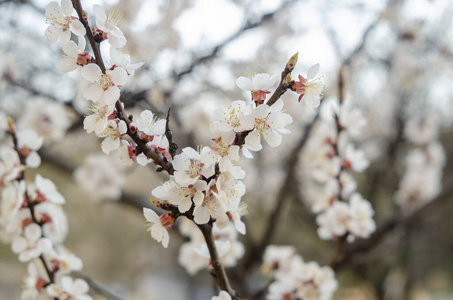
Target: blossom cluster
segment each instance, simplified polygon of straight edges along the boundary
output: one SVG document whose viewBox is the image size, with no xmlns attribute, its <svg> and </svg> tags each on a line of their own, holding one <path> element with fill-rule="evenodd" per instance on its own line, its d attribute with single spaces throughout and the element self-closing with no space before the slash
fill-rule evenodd
<svg viewBox="0 0 453 300">
<path fill-rule="evenodd" d="M 307 177 L 311 177 L 312 187 L 306 190 L 310 191 L 305 196 L 311 204 L 313 212 L 318 214 L 316 221 L 319 226 L 318 233 L 321 239 L 336 239 L 347 236 L 350 241 L 356 238 L 367 238 L 375 230 L 376 226 L 373 218 L 374 212 L 371 204 L 356 191 L 357 184 L 350 172 L 362 172 L 368 167 L 369 163 L 363 151 L 354 146 L 350 139 L 358 137 L 366 121 L 358 109 L 348 109 L 346 105 L 343 103 L 333 108 L 333 119 L 330 114 L 326 119 L 318 123 L 313 133 L 313 137 L 308 143 L 302 158 L 303 169 L 311 171 Z"/>
<path fill-rule="evenodd" d="M 198 150 L 188 147 L 184 148 L 181 154 L 175 155 L 172 161 L 175 172 L 166 183 L 152 190 L 152 195 L 162 204 L 169 203 L 177 207 L 180 214 L 184 214 L 198 224 L 206 224 L 212 220 L 222 230 L 232 221 L 236 229 L 240 234 L 245 234 L 246 228 L 240 217 L 246 213 L 246 205 L 240 200 L 245 193 L 245 186 L 242 180 L 245 176 L 245 172 L 238 164 L 241 152 L 247 158 L 253 158 L 251 151 L 258 151 L 262 149 L 262 139 L 271 147 L 278 147 L 282 141 L 282 134 L 291 133 L 286 127 L 293 122 L 292 117 L 283 110 L 284 102 L 280 99 L 271 105 L 264 103 L 268 89 L 275 83 L 275 77 L 267 74 L 257 74 L 250 78 L 240 77 L 237 82 L 239 87 L 244 87 L 244 82 L 250 81 L 247 89 L 260 88 L 264 90 L 250 90 L 252 97 L 250 102 L 239 100 L 234 101 L 227 107 L 220 107 L 216 113 L 216 117 L 210 127 L 212 140 L 211 147 L 204 146 Z M 259 79 L 259 84 L 253 81 Z"/>
<path fill-rule="evenodd" d="M 69 276 L 73 271 L 81 271 L 83 261 L 64 247 L 63 243 L 68 231 L 67 218 L 61 206 L 65 203 L 65 199 L 57 190 L 55 185 L 52 181 L 37 174 L 33 183 L 27 183 L 24 179 L 24 172 L 27 167 L 39 167 L 40 159 L 36 151 L 42 146 L 43 139 L 31 130 L 15 131 L 13 123 L 9 121 L 11 133 L 14 139 L 0 148 L 0 238 L 3 242 L 11 243 L 12 251 L 17 254 L 20 261 L 28 263 L 28 271 L 21 299 L 35 299 L 40 293 L 45 294 L 53 299 L 75 299 L 86 300 L 93 299 L 88 294 L 88 284 L 82 279 L 74 279 Z"/>
<path fill-rule="evenodd" d="M 315 262 L 304 262 L 301 256 L 297 255 L 293 246 L 281 246 L 269 245 L 265 251 L 263 264 L 261 268 L 262 272 L 268 276 L 272 276 L 274 280 L 270 285 L 266 299 L 273 300 L 296 299 L 309 299 L 326 300 L 331 299 L 338 285 L 333 271 L 329 266 L 321 267 Z"/>
<path fill-rule="evenodd" d="M 120 138 L 125 135 L 128 129 L 125 122 L 115 118 L 115 105 L 120 96 L 120 89 L 143 63 L 133 63 L 129 54 L 123 49 L 127 41 L 118 25 L 121 23 L 121 18 L 113 11 L 109 11 L 108 16 L 100 5 L 94 5 L 93 9 L 97 28 L 91 33 L 97 42 L 108 41 L 110 45 L 110 54 L 112 65 L 105 70 L 104 64 L 98 65 L 95 60 L 85 49 L 88 24 L 74 16 L 75 12 L 73 4 L 70 0 L 61 0 L 61 4 L 52 1 L 46 8 L 46 15 L 49 25 L 45 33 L 48 40 L 53 43 L 60 39 L 60 44 L 65 54 L 62 60 L 58 62 L 57 67 L 60 72 L 65 73 L 81 68 L 81 76 L 91 84 L 83 93 L 83 97 L 93 102 L 90 111 L 84 121 L 84 128 L 89 133 L 94 132 L 97 136 L 105 138 L 102 144 L 102 150 L 107 154 L 121 146 L 135 160 L 135 154 L 127 143 L 120 143 Z M 78 44 L 70 40 L 71 32 L 78 37 Z M 160 134 L 152 132 L 153 134 L 148 133 L 148 140 L 152 140 L 154 134 Z"/>
<path fill-rule="evenodd" d="M 437 139 L 438 131 L 438 125 L 433 115 L 427 115 L 422 118 L 415 118 L 406 123 L 405 134 L 406 139 L 415 146 L 408 154 L 405 161 L 406 169 L 403 177 L 400 182 L 399 188 L 395 196 L 395 200 L 405 213 L 410 213 L 434 199 L 439 193 L 441 189 L 442 170 L 446 162 L 445 152 L 442 146 Z"/>
</svg>

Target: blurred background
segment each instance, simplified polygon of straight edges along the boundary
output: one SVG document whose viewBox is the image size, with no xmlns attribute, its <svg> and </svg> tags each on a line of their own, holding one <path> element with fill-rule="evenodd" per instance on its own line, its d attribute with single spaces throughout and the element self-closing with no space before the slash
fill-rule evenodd
<svg viewBox="0 0 453 300">
<path fill-rule="evenodd" d="M 113 9 L 124 18 L 120 26 L 128 40 L 127 49 L 135 62 L 145 62 L 123 89 L 122 96 L 127 112 L 138 116 L 143 109 L 150 109 L 163 119 L 171 105 L 171 127 L 178 147 L 210 144 L 209 127 L 216 109 L 237 99 L 249 99 L 249 94 L 236 87 L 235 78 L 258 72 L 279 74 L 293 53 L 299 52 L 299 62 L 293 74 L 305 74 L 310 65 L 320 63 L 325 96 L 320 117 L 297 101 L 297 95 L 288 93 L 283 96 L 286 109 L 295 121 L 277 151 L 268 147 L 255 155 L 255 160 L 242 160 L 246 175 L 247 192 L 243 199 L 249 206 L 249 214 L 245 218 L 248 234 L 239 238 L 246 248 L 244 260 L 254 256 L 253 249 L 270 222 L 269 218 L 279 202 L 279 220 L 270 243 L 295 246 L 305 260 L 327 265 L 337 245 L 319 240 L 315 218 L 308 204 L 313 202 L 303 158 L 295 167 L 286 162 L 295 156 L 304 156 L 304 148 L 296 149 L 300 139 L 316 132 L 310 125 L 332 117 L 332 104 L 338 97 L 337 83 L 340 65 L 344 64 L 344 92 L 347 105 L 362 110 L 368 122 L 361 136 L 354 141 L 365 153 L 371 164 L 365 172 L 353 175 L 359 183 L 358 190 L 373 204 L 378 232 L 368 240 L 359 241 L 345 247 L 346 259 L 335 272 L 340 285 L 334 299 L 440 300 L 453 298 L 453 190 L 453 167 L 449 159 L 453 154 L 453 84 L 453 2 L 420 0 L 369 1 L 199 0 L 185 1 L 159 0 L 85 1 L 81 2 L 93 25 L 92 6 L 97 3 Z M 168 250 L 149 237 L 140 206 L 149 205 L 150 191 L 168 178 L 164 174 L 155 172 L 153 166 L 124 168 L 101 152 L 98 138 L 83 131 L 83 118 L 90 104 L 81 95 L 86 86 L 78 71 L 62 75 L 54 67 L 62 54 L 61 47 L 48 43 L 44 36 L 46 25 L 45 8 L 49 1 L 27 0 L 16 1 L 0 0 L 0 110 L 13 117 L 20 128 L 33 128 L 45 137 L 45 145 L 41 152 L 43 163 L 37 172 L 54 181 L 68 202 L 64 208 L 67 214 L 69 230 L 65 245 L 83 260 L 85 273 L 128 299 L 209 299 L 214 294 L 212 278 L 204 268 L 192 277 L 178 263 L 179 246 L 188 240 L 173 229 Z M 407 168 L 406 159 L 411 149 L 425 147 L 408 138 L 417 123 L 416 135 L 433 139 L 440 145 L 446 158 L 440 165 L 436 179 L 421 174 L 420 192 L 431 189 L 424 201 L 427 205 L 410 214 L 397 203 Z M 0 244 L 0 299 L 18 299 L 27 265 L 20 263 L 8 244 Z M 238 287 L 246 281 L 249 291 L 259 290 L 267 281 L 259 272 L 260 256 L 251 260 L 246 280 L 234 270 L 229 270 L 233 287 Z M 108 49 L 103 47 L 103 57 L 109 65 Z M 31 181 L 36 173 L 29 171 L 26 178 Z M 93 184 L 80 185 L 85 180 Z M 94 299 L 105 299 L 97 294 Z"/>
</svg>

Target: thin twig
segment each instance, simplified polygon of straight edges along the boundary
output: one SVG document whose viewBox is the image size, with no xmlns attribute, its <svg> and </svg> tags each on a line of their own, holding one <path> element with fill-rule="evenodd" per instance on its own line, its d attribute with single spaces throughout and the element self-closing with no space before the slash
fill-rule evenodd
<svg viewBox="0 0 453 300">
<path fill-rule="evenodd" d="M 85 273 L 80 271 L 78 272 L 73 272 L 74 275 L 86 281 L 92 290 L 96 291 L 96 292 L 109 298 L 115 300 L 123 300 L 127 299 L 117 294 L 103 285 L 93 279 Z"/>
</svg>

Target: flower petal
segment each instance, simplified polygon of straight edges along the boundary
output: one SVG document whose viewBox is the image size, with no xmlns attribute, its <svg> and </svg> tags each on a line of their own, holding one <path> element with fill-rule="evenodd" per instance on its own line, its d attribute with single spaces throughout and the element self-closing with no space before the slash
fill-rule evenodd
<svg viewBox="0 0 453 300">
<path fill-rule="evenodd" d="M 91 82 L 96 82 L 100 80 L 102 78 L 103 74 L 100 68 L 97 64 L 93 63 L 90 63 L 82 68 L 81 74 L 83 78 L 84 78 Z"/>
<path fill-rule="evenodd" d="M 307 80 L 310 80 L 314 78 L 319 70 L 320 66 L 319 62 L 318 64 L 316 64 L 309 68 L 308 72 L 307 73 Z"/>
<path fill-rule="evenodd" d="M 243 76 L 242 76 L 236 79 L 236 85 L 241 89 L 245 91 L 251 91 L 253 90 L 253 86 L 252 81 L 251 79 Z"/>
</svg>

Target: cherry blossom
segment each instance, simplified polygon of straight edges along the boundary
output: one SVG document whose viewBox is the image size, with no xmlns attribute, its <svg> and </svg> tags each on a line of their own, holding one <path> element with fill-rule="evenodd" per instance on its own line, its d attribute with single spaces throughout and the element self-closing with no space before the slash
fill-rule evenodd
<svg viewBox="0 0 453 300">
<path fill-rule="evenodd" d="M 372 207 L 370 202 L 363 199 L 360 194 L 354 193 L 350 199 L 350 219 L 348 223 L 348 229 L 350 233 L 356 237 L 364 238 L 368 238 L 372 232 L 374 232 L 376 228 L 376 225 L 373 219 L 374 211 Z"/>
<path fill-rule="evenodd" d="M 34 130 L 27 129 L 23 130 L 17 132 L 18 147 L 20 152 L 25 158 L 25 162 L 28 167 L 33 168 L 37 168 L 41 163 L 41 159 L 37 152 L 41 148 L 43 144 L 43 138 L 37 134 Z"/>
<path fill-rule="evenodd" d="M 122 120 L 118 122 L 111 120 L 108 124 L 106 129 L 100 134 L 100 137 L 105 137 L 101 144 L 102 151 L 107 154 L 111 153 L 110 152 L 119 148 L 121 139 L 127 132 L 127 127 L 126 123 Z"/>
<path fill-rule="evenodd" d="M 17 178 L 19 174 L 25 167 L 21 165 L 20 161 L 19 156 L 16 151 L 15 151 L 10 147 L 0 147 L 0 186 L 9 185 L 13 180 Z"/>
<path fill-rule="evenodd" d="M 78 18 L 71 16 L 73 12 L 73 6 L 70 0 L 61 0 L 61 6 L 56 2 L 52 2 L 46 7 L 45 14 L 47 18 L 47 22 L 50 24 L 46 30 L 45 35 L 48 41 L 52 43 L 56 42 L 60 36 L 60 46 L 64 46 L 69 41 L 71 36 L 71 32 L 78 36 L 83 36 L 87 33 L 85 28 Z"/>
<path fill-rule="evenodd" d="M 280 145 L 282 140 L 281 134 L 288 134 L 290 131 L 284 128 L 293 122 L 291 116 L 281 111 L 283 108 L 283 100 L 279 99 L 274 105 L 270 106 L 263 104 L 254 109 L 250 115 L 244 116 L 241 122 L 247 127 L 254 127 L 255 129 L 246 136 L 245 140 L 246 144 L 250 146 L 253 149 L 260 149 L 261 147 L 260 136 L 262 135 L 267 142 L 272 147 L 276 147 Z"/>
<path fill-rule="evenodd" d="M 79 66 L 84 66 L 91 62 L 92 58 L 85 50 L 86 42 L 85 37 L 78 37 L 78 44 L 72 41 L 67 42 L 63 47 L 63 52 L 64 50 L 65 55 L 57 64 L 57 70 L 62 73 L 70 72 L 74 70 Z"/>
<path fill-rule="evenodd" d="M 114 47 L 110 47 L 110 56 L 114 65 L 117 66 L 124 68 L 127 72 L 129 76 L 133 76 L 136 70 L 141 67 L 144 63 L 145 62 L 136 63 L 132 63 L 132 60 L 129 54 L 125 51 L 121 49 L 118 49 Z"/>
<path fill-rule="evenodd" d="M 107 127 L 107 125 L 112 116 L 114 110 L 114 106 L 105 104 L 103 100 L 99 100 L 97 103 L 93 103 L 91 107 L 89 112 L 85 118 L 83 124 L 86 131 L 90 133 L 94 131 L 96 135 L 100 135 Z"/>
<path fill-rule="evenodd" d="M 136 125 L 138 129 L 139 130 L 150 136 L 159 135 L 163 135 L 165 132 L 166 120 L 162 119 L 158 120 L 151 111 L 147 110 L 145 110 L 141 112 L 140 116 L 136 121 Z"/>
<path fill-rule="evenodd" d="M 207 185 L 205 181 L 199 180 L 192 185 L 188 186 L 182 186 L 178 184 L 174 181 L 174 177 L 171 177 L 171 179 L 163 184 L 164 185 L 159 186 L 152 191 L 152 195 L 160 200 L 166 200 L 172 204 L 177 205 L 180 212 L 183 213 L 189 210 L 192 204 L 192 198 L 194 203 L 202 203 L 204 196 L 203 191 L 207 190 Z"/>
<path fill-rule="evenodd" d="M 19 236 L 15 237 L 12 243 L 12 248 L 13 252 L 19 254 L 19 260 L 22 262 L 30 261 L 32 259 L 38 257 L 43 253 L 52 252 L 52 242 L 46 238 L 42 238 L 42 232 L 41 228 L 38 224 L 32 223 L 25 227 L 23 236 Z"/>
<path fill-rule="evenodd" d="M 49 285 L 46 289 L 48 295 L 53 298 L 62 299 L 87 300 L 92 300 L 91 296 L 87 295 L 89 288 L 88 284 L 83 280 L 78 278 L 74 280 L 68 276 L 63 276 L 59 281 L 60 285 L 58 284 L 53 284 Z"/>
<path fill-rule="evenodd" d="M 119 99 L 120 95 L 120 91 L 119 87 L 125 84 L 127 80 L 127 71 L 120 67 L 117 67 L 112 70 L 106 70 L 105 74 L 103 74 L 100 68 L 97 64 L 91 63 L 82 68 L 82 72 L 81 73 L 83 77 L 93 84 L 87 89 L 83 93 L 83 97 L 98 103 L 101 99 L 106 105 L 112 105 Z"/>
<path fill-rule="evenodd" d="M 216 113 L 217 117 L 216 118 L 217 122 L 214 123 L 214 126 L 220 131 L 226 132 L 230 131 L 241 132 L 246 130 L 250 130 L 253 128 L 253 124 L 248 127 L 244 127 L 241 123 L 241 118 L 245 115 L 249 115 L 252 109 L 251 105 L 247 105 L 245 101 L 240 100 L 236 100 L 231 103 L 227 108 L 223 107 L 219 108 Z"/>
<path fill-rule="evenodd" d="M 27 268 L 28 275 L 25 277 L 24 284 L 24 289 L 21 295 L 21 299 L 26 300 L 34 300 L 38 295 L 45 287 L 48 281 L 48 276 L 41 261 L 32 260 L 28 265 Z"/>
<path fill-rule="evenodd" d="M 316 219 L 317 224 L 321 227 L 318 228 L 318 234 L 322 240 L 326 240 L 331 239 L 342 236 L 346 234 L 348 230 L 349 212 L 349 207 L 347 203 L 338 201 L 335 201 L 325 212 L 319 215 Z"/>
<path fill-rule="evenodd" d="M 152 238 L 163 245 L 165 249 L 166 248 L 168 247 L 169 239 L 169 235 L 167 229 L 162 222 L 163 218 L 159 218 L 159 216 L 152 210 L 148 208 L 143 208 L 143 212 L 146 219 L 149 223 L 149 227 L 148 229 L 151 233 Z"/>
<path fill-rule="evenodd" d="M 318 71 L 320 66 L 318 63 L 310 67 L 307 73 L 307 79 L 300 75 L 298 77 L 299 81 L 295 82 L 294 85 L 297 94 L 300 94 L 299 102 L 303 99 L 307 107 L 313 108 L 317 108 L 320 104 L 320 99 L 322 95 L 322 91 L 324 87 L 320 81 L 320 77 L 316 78 L 315 77 Z"/>
<path fill-rule="evenodd" d="M 107 33 L 107 37 L 111 45 L 116 48 L 120 48 L 124 46 L 127 41 L 122 31 L 118 27 L 122 20 L 113 10 L 110 11 L 108 17 L 105 13 L 104 9 L 99 5 L 94 5 L 93 9 L 96 19 L 96 26 L 101 30 Z"/>
<path fill-rule="evenodd" d="M 64 204 L 65 200 L 63 196 L 58 192 L 54 183 L 50 180 L 41 176 L 40 174 L 37 174 L 35 178 L 36 194 L 34 195 L 35 201 L 39 202 L 48 201 L 49 201 L 55 204 Z"/>
<path fill-rule="evenodd" d="M 245 91 L 250 91 L 252 96 L 252 100 L 258 104 L 262 104 L 266 97 L 266 95 L 270 93 L 269 89 L 271 89 L 275 84 L 279 76 L 275 75 L 270 76 L 269 74 L 259 73 L 260 74 L 255 74 L 246 77 L 242 76 L 236 79 L 236 83 L 238 87 Z"/>
<path fill-rule="evenodd" d="M 187 186 L 196 182 L 203 176 L 207 178 L 211 177 L 214 173 L 215 161 L 216 159 L 212 152 L 212 150 L 207 147 L 203 147 L 200 153 L 189 147 L 183 149 L 181 154 L 175 156 L 173 164 L 175 170 L 174 177 L 176 182 L 182 185 Z"/>
</svg>

